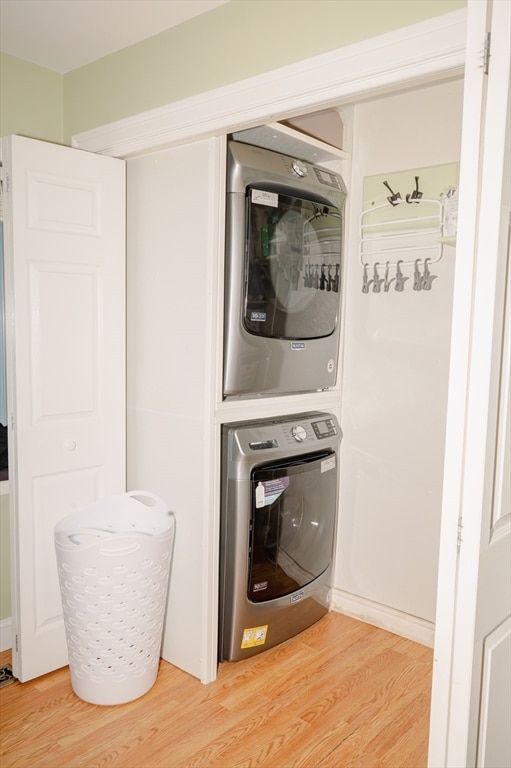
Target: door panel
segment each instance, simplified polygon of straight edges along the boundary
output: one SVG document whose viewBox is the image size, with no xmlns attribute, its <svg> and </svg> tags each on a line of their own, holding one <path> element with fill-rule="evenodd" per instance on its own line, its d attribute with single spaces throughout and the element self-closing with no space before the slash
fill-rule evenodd
<svg viewBox="0 0 511 768">
<path fill-rule="evenodd" d="M 502 768 L 511 764 L 510 722 L 511 718 L 510 622 L 511 608 L 511 513 L 509 499 L 510 456 L 509 407 L 510 388 L 509 229 L 511 202 L 509 91 L 511 52 L 509 32 L 511 21 L 509 2 L 469 2 L 469 15 L 460 191 L 460 221 L 455 282 L 449 404 L 446 443 L 445 478 L 431 721 L 429 765 L 445 768 L 479 767 Z M 489 39 L 491 47 L 486 75 L 481 56 Z"/>
<path fill-rule="evenodd" d="M 484 671 L 481 680 L 481 701 L 477 727 L 477 760 L 472 764 L 491 768 L 506 768 L 510 765 L 509 732 L 510 713 L 509 698 L 510 662 L 511 656 L 511 620 L 509 619 L 487 635 L 483 644 L 482 667 Z"/>
<path fill-rule="evenodd" d="M 13 649 L 13 674 L 25 681 L 68 663 L 53 539 L 54 523 L 77 508 L 92 504 L 100 496 L 125 492 L 125 162 L 15 136 L 7 140 L 6 250 L 6 290 L 8 369 L 10 488 L 13 576 L 13 628 L 16 640 Z"/>
<path fill-rule="evenodd" d="M 77 269 L 64 272 L 61 265 L 41 264 L 29 266 L 31 301 L 39 310 L 32 315 L 31 335 L 34 351 L 32 373 L 32 387 L 34 418 L 36 422 L 72 413 L 97 413 L 98 400 L 97 381 L 94 372 L 94 363 L 98 355 L 98 327 L 94 310 L 98 305 L 98 283 L 101 278 L 96 267 L 91 270 Z M 59 297 L 59 313 L 55 312 L 55 297 Z"/>
<path fill-rule="evenodd" d="M 508 139 L 502 200 L 499 246 L 500 259 L 497 267 L 494 321 L 493 350 L 489 391 L 488 427 L 477 598 L 469 734 L 468 763 L 489 768 L 507 768 L 511 763 L 511 738 L 509 724 L 511 720 L 511 503 L 509 493 L 509 479 L 511 475 L 510 447 L 511 435 L 509 418 L 511 365 L 510 261 L 511 155 L 509 144 L 509 128 L 511 124 L 508 111 Z"/>
</svg>

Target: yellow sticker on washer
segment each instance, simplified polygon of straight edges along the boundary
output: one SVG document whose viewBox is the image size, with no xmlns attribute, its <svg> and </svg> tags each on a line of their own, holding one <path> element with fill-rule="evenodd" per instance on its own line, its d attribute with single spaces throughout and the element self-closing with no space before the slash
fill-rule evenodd
<svg viewBox="0 0 511 768">
<path fill-rule="evenodd" d="M 241 648 L 249 648 L 265 644 L 268 627 L 268 625 L 257 627 L 244 629 L 242 639 Z"/>
</svg>

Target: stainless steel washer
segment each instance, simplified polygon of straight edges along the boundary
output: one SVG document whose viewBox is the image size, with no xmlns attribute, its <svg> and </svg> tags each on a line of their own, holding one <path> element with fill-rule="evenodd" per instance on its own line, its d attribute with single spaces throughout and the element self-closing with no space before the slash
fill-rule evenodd
<svg viewBox="0 0 511 768">
<path fill-rule="evenodd" d="M 253 422 L 244 422 L 224 425 L 222 433 L 222 483 L 220 575 L 219 660 L 238 660 L 263 651 L 302 631 L 328 612 L 337 510 L 338 486 L 338 454 L 342 433 L 334 414 L 315 412 Z"/>
</svg>

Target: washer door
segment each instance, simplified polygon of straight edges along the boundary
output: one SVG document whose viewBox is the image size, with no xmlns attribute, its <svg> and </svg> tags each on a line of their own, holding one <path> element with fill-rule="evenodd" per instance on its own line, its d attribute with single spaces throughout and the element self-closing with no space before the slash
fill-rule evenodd
<svg viewBox="0 0 511 768">
<path fill-rule="evenodd" d="M 284 462 L 280 461 L 256 467 L 251 474 L 251 533 L 247 596 L 251 602 L 261 602 L 286 595 L 312 582 L 329 567 L 332 557 L 335 526 L 337 487 L 336 454 L 332 449 L 318 453 L 309 454 Z"/>
</svg>

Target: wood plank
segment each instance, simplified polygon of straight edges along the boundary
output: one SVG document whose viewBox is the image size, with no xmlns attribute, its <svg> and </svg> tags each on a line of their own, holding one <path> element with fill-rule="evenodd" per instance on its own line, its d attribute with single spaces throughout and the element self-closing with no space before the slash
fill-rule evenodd
<svg viewBox="0 0 511 768">
<path fill-rule="evenodd" d="M 432 657 L 431 649 L 337 613 L 331 613 L 312 627 L 281 645 L 244 661 L 220 664 L 218 679 L 207 686 L 162 660 L 155 686 L 144 696 L 128 704 L 106 707 L 88 704 L 77 697 L 72 690 L 68 667 L 25 684 L 15 683 L 0 690 L 2 729 L 0 748 L 1 768 L 72 766 L 78 768 L 100 765 L 119 768 L 281 768 L 424 768 L 427 757 Z M 0 655 L 0 663 L 9 663 L 6 653 Z"/>
</svg>

